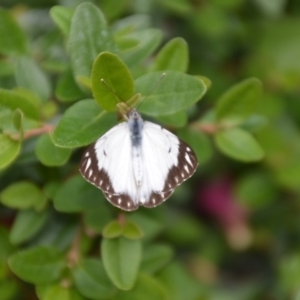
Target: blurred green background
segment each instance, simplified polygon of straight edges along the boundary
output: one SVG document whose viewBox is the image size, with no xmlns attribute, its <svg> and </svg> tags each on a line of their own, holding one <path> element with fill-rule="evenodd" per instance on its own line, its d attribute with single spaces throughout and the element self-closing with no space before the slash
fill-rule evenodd
<svg viewBox="0 0 300 300">
<path fill-rule="evenodd" d="M 186 40 L 189 48 L 189 62 L 188 74 L 206 76 L 212 83 L 204 98 L 188 113 L 192 123 L 198 120 L 211 124 L 209 112 L 215 107 L 218 99 L 228 89 L 244 79 L 254 76 L 262 81 L 263 91 L 257 112 L 242 126 L 255 136 L 265 153 L 264 159 L 254 163 L 245 163 L 220 153 L 206 127 L 203 132 L 198 171 L 189 184 L 182 185 L 167 204 L 151 211 L 141 209 L 139 214 L 132 214 L 132 219 L 147 229 L 146 237 L 171 245 L 174 252 L 172 263 L 157 276 L 173 290 L 174 299 L 238 299 L 300 299 L 300 77 L 300 0 L 123 0 L 94 0 L 107 18 L 109 24 L 116 27 L 119 20 L 131 15 L 138 15 L 145 26 L 160 29 L 164 36 L 158 49 L 171 38 L 180 37 Z M 66 70 L 68 63 L 64 38 L 49 15 L 49 9 L 55 5 L 74 7 L 83 1 L 69 0 L 53 1 L 26 0 L 22 1 L 0 0 L 1 12 L 8 11 L 17 22 L 29 40 L 31 56 L 46 76 L 46 84 L 41 80 L 40 97 L 50 97 L 43 104 L 43 113 L 50 120 L 57 118 L 71 104 L 67 101 L 57 101 L 57 96 L 54 92 L 61 74 Z M 5 258 L 19 248 L 41 242 L 44 236 L 48 244 L 66 250 L 70 246 L 80 214 L 66 214 L 54 212 L 55 216 L 46 227 L 53 228 L 55 237 L 48 238 L 44 221 L 38 220 L 42 225 L 35 231 L 30 232 L 28 239 L 16 242 L 9 231 L 13 229 L 16 211 L 2 201 L 0 212 L 1 235 L 0 240 L 0 258 Z M 18 180 L 30 180 L 42 187 L 49 200 L 55 188 L 54 179 L 62 180 L 76 172 L 81 152 L 73 153 L 69 162 L 61 167 L 45 167 L 33 155 L 35 139 L 24 143 L 20 157 L 12 167 L 0 171 L 0 193 L 8 186 Z M 5 260 L 0 262 L 0 299 L 36 299 L 34 289 L 15 277 L 7 268 Z M 0 87 L 6 89 L 14 88 L 17 82 L 25 82 L 18 77 L 9 48 L 0 20 Z M 137 78 L 151 61 L 152 56 L 131 71 Z M 93 239 L 87 235 L 82 247 L 89 248 Z M 88 215 L 91 225 L 97 216 Z M 1 114 L 0 123 L 4 121 L 5 115 Z M 178 134 L 185 135 L 183 128 Z M 65 237 L 63 230 L 69 232 Z"/>
</svg>

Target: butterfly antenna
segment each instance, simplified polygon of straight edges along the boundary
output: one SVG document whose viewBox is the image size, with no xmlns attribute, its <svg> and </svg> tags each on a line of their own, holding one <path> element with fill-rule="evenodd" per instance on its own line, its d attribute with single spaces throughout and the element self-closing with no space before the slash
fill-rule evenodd
<svg viewBox="0 0 300 300">
<path fill-rule="evenodd" d="M 139 104 L 137 108 L 139 108 L 142 103 L 148 98 L 159 85 L 164 77 L 166 76 L 166 73 L 162 73 L 161 77 L 160 78 L 156 83 L 151 89 L 147 95 Z"/>
<path fill-rule="evenodd" d="M 118 102 L 125 102 L 111 87 L 107 84 L 103 78 L 100 79 L 100 80 L 102 84 L 104 84 L 108 90 L 110 90 L 120 101 Z"/>
</svg>

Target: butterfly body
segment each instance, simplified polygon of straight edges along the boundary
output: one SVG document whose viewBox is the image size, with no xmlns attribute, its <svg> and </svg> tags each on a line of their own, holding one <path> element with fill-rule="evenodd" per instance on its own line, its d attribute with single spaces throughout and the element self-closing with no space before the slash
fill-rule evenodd
<svg viewBox="0 0 300 300">
<path fill-rule="evenodd" d="M 198 163 L 195 154 L 192 149 L 172 133 L 160 126 L 150 122 L 144 121 L 136 110 L 132 109 L 129 113 L 127 122 L 123 122 L 115 126 L 111 129 L 88 148 L 83 156 L 80 166 L 80 171 L 85 179 L 102 190 L 106 198 L 114 205 L 124 210 L 131 211 L 136 209 L 141 205 L 149 208 L 157 206 L 171 196 L 175 188 L 188 178 L 192 176 L 196 169 Z"/>
</svg>

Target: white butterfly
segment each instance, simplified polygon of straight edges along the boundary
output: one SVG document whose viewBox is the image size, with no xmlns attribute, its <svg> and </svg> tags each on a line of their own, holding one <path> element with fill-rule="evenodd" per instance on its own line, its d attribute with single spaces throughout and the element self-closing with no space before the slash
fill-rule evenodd
<svg viewBox="0 0 300 300">
<path fill-rule="evenodd" d="M 172 133 L 160 126 L 150 122 L 144 121 L 136 110 L 132 109 L 128 114 L 128 120 L 115 126 L 106 133 L 87 149 L 82 158 L 80 165 L 80 171 L 84 178 L 91 183 L 102 190 L 109 202 L 123 210 L 130 211 L 136 210 L 140 205 L 150 208 L 154 207 L 160 204 L 170 197 L 176 187 L 194 174 L 198 164 L 194 151 L 185 143 Z"/>
</svg>

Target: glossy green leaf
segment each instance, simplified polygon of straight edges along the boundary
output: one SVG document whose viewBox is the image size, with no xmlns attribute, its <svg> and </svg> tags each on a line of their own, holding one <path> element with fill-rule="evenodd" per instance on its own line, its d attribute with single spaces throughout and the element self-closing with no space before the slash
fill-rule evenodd
<svg viewBox="0 0 300 300">
<path fill-rule="evenodd" d="M 203 82 L 192 76 L 178 72 L 172 71 L 167 71 L 161 80 L 162 72 L 155 72 L 144 75 L 135 80 L 136 92 L 143 95 L 142 100 L 141 98 L 142 103 L 139 108 L 139 111 L 148 115 L 155 116 L 161 116 L 173 114 L 187 109 L 198 101 L 199 101 L 206 91 L 206 87 Z M 154 86 L 156 86 L 154 90 L 152 90 Z"/>
<path fill-rule="evenodd" d="M 32 91 L 42 99 L 47 101 L 50 97 L 51 93 L 51 87 L 50 82 L 47 76 L 40 68 L 33 59 L 24 56 L 18 58 L 16 62 L 15 71 L 15 75 L 16 81 L 18 86 Z"/>
<path fill-rule="evenodd" d="M 212 157 L 213 151 L 213 150 L 210 139 L 209 140 L 208 136 L 201 132 L 193 129 L 183 129 L 178 132 L 178 136 L 182 139 L 189 145 L 190 145 L 196 154 L 199 164 L 202 164 L 206 162 Z"/>
<path fill-rule="evenodd" d="M 11 230 L 10 233 L 10 241 L 14 244 L 19 244 L 27 241 L 36 235 L 44 226 L 48 220 L 50 216 L 47 211 L 37 213 L 35 210 L 22 210 L 24 211 L 19 211 L 17 215 Z"/>
<path fill-rule="evenodd" d="M 93 100 L 83 100 L 76 103 L 67 110 L 53 132 L 52 139 L 55 145 L 59 147 L 72 148 L 84 146 L 93 142 L 106 132 L 109 129 L 116 124 L 116 116 L 101 110 L 98 104 Z"/>
<path fill-rule="evenodd" d="M 58 82 L 55 91 L 56 96 L 60 101 L 65 102 L 72 102 L 81 99 L 85 98 L 86 93 L 83 92 L 75 81 L 72 70 L 68 69 L 63 73 Z"/>
<path fill-rule="evenodd" d="M 87 298 L 95 300 L 108 299 L 113 297 L 117 290 L 115 286 L 112 284 L 105 271 L 102 262 L 96 259 L 83 259 L 79 264 L 73 271 L 73 275 L 76 287 L 81 294 Z"/>
<path fill-rule="evenodd" d="M 7 10 L 0 8 L 0 37 L 1 35 L 0 44 L 0 53 L 7 55 L 16 55 L 25 54 L 27 51 L 27 40 L 25 35 L 11 14 Z"/>
<path fill-rule="evenodd" d="M 86 2 L 78 6 L 72 19 L 69 41 L 69 48 L 72 66 L 75 76 L 85 76 L 90 77 L 94 60 L 100 52 L 107 51 L 115 52 L 116 47 L 111 34 L 109 30 L 104 16 L 99 8 L 92 3 Z"/>
<path fill-rule="evenodd" d="M 154 274 L 155 273 L 161 269 L 168 263 L 169 263 L 173 256 L 173 252 L 172 248 L 166 245 L 153 244 L 153 245 L 146 246 L 144 250 L 143 257 L 141 265 L 141 270 L 150 274 Z"/>
<path fill-rule="evenodd" d="M 108 239 L 115 238 L 121 236 L 123 231 L 123 227 L 120 223 L 119 221 L 111 221 L 105 226 L 102 232 L 103 237 Z"/>
<path fill-rule="evenodd" d="M 251 134 L 239 128 L 234 128 L 227 130 L 218 132 L 215 136 L 215 141 L 217 146 L 221 152 L 230 157 L 237 160 L 247 162 L 252 162 L 257 161 L 262 159 L 264 155 L 264 152 L 261 146 Z"/>
<path fill-rule="evenodd" d="M 14 161 L 20 152 L 20 150 L 21 146 L 19 141 L 15 141 L 10 138 L 6 135 L 0 134 L 0 169 L 7 167 L 8 165 Z"/>
<path fill-rule="evenodd" d="M 102 52 L 97 58 L 94 63 L 92 71 L 92 84 L 93 94 L 95 99 L 103 109 L 108 110 L 115 110 L 116 104 L 121 101 L 125 101 L 129 99 L 133 96 L 134 90 L 134 82 L 129 70 L 123 62 L 119 59 L 117 55 L 107 52 Z M 105 83 L 101 82 L 103 79 Z"/>
<path fill-rule="evenodd" d="M 130 290 L 134 286 L 137 276 L 140 264 L 142 253 L 142 246 L 140 240 L 130 240 L 123 237 L 113 239 L 109 239 L 103 238 L 101 246 L 101 252 L 104 265 L 106 271 L 109 277 L 112 281 L 119 289 L 126 290 Z"/>
<path fill-rule="evenodd" d="M 170 70 L 177 71 L 185 73 L 187 71 L 189 59 L 188 46 L 186 42 L 183 38 L 174 38 L 167 43 L 158 53 L 155 59 L 151 69 L 153 71 L 159 71 Z"/>
<path fill-rule="evenodd" d="M 69 7 L 59 6 L 53 6 L 50 10 L 50 15 L 53 20 L 65 36 L 68 36 L 70 31 L 71 23 L 72 18 L 74 14 L 74 9 Z"/>
<path fill-rule="evenodd" d="M 160 116 L 156 118 L 164 125 L 177 128 L 184 127 L 187 123 L 188 119 L 187 117 L 187 113 L 184 111 L 180 111 L 172 115 Z"/>
<path fill-rule="evenodd" d="M 18 92 L 9 90 L 1 89 L 0 90 L 0 106 L 1 104 L 4 106 L 11 109 L 12 110 L 19 109 L 23 112 L 26 117 L 37 120 L 38 118 L 39 120 L 39 113 L 37 105 L 35 104 L 26 97 Z"/>
<path fill-rule="evenodd" d="M 35 152 L 38 158 L 41 162 L 43 164 L 47 166 L 57 166 L 65 164 L 69 158 L 71 154 L 71 149 L 64 148 L 60 148 L 54 145 L 53 142 L 50 137 L 49 134 L 45 134 L 41 136 L 40 136 L 36 143 L 35 150 Z"/>
<path fill-rule="evenodd" d="M 122 291 L 117 295 L 117 299 L 120 300 L 136 300 L 140 299 L 147 300 L 166 300 L 170 299 L 168 294 L 166 290 L 162 284 L 156 279 L 145 274 L 140 274 L 135 285 L 132 290 L 129 291 L 131 292 Z"/>
<path fill-rule="evenodd" d="M 10 185 L 1 192 L 0 197 L 1 203 L 9 207 L 19 209 L 24 209 L 29 208 L 43 201 L 44 200 L 44 196 L 40 189 L 34 184 L 28 181 L 19 181 L 21 182 L 16 182 Z"/>
<path fill-rule="evenodd" d="M 63 271 L 66 266 L 66 264 L 61 253 L 57 249 L 53 248 L 40 246 L 35 247 L 20 251 L 10 257 L 8 262 L 11 269 L 14 273 L 24 281 L 36 284 L 46 284 L 51 283 L 57 280 L 61 277 Z"/>
<path fill-rule="evenodd" d="M 255 78 L 250 78 L 245 80 L 234 86 L 224 93 L 218 101 L 216 108 L 216 116 L 219 121 L 226 121 L 226 123 L 240 123 L 244 121 L 252 114 L 258 109 L 258 104 L 262 94 L 262 86 L 261 81 Z"/>
<path fill-rule="evenodd" d="M 126 35 L 126 37 L 140 42 L 134 47 L 120 53 L 120 56 L 127 66 L 135 66 L 139 64 L 144 60 L 150 56 L 156 49 L 160 43 L 162 38 L 162 34 L 160 30 L 154 29 L 147 29 L 141 30 Z"/>
<path fill-rule="evenodd" d="M 53 200 L 56 209 L 61 212 L 78 212 L 85 211 L 90 209 L 94 209 L 103 205 L 104 197 L 101 191 L 83 179 L 84 178 L 80 175 L 71 178 L 62 185 L 58 190 Z"/>
</svg>

